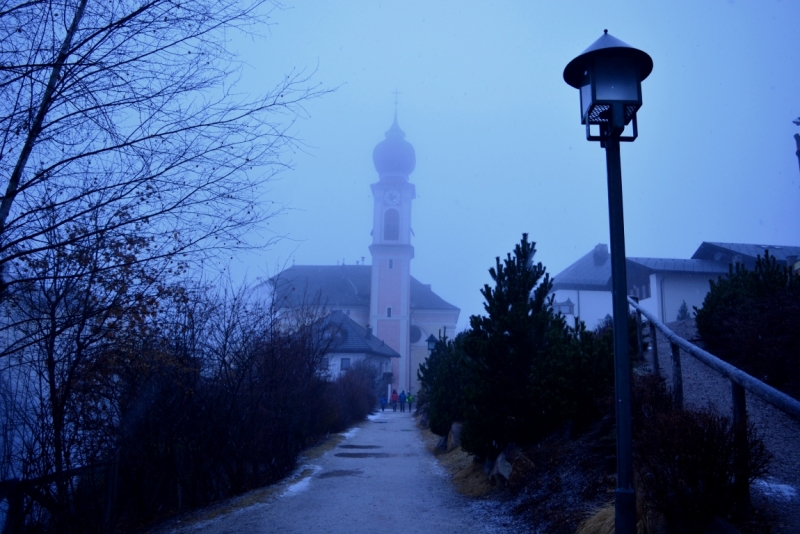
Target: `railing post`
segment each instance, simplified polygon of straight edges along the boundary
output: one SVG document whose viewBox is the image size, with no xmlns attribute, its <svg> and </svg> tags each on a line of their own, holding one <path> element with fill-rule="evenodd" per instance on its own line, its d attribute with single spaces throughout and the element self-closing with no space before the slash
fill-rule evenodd
<svg viewBox="0 0 800 534">
<path fill-rule="evenodd" d="M 642 315 L 638 308 L 635 309 L 636 314 L 636 318 L 637 344 L 637 352 L 639 360 L 643 360 L 644 356 L 642 350 Z M 633 297 L 633 299 L 638 305 L 639 301 L 639 297 Z"/>
<path fill-rule="evenodd" d="M 733 415 L 732 428 L 734 436 L 734 499 L 740 513 L 744 515 L 748 513 L 750 506 L 749 479 L 749 449 L 747 435 L 748 428 L 745 389 L 740 385 L 731 380 L 731 385 L 733 405 Z"/>
<path fill-rule="evenodd" d="M 660 376 L 660 367 L 658 355 L 657 337 L 657 330 L 655 324 L 651 321 L 649 322 L 650 328 L 650 336 L 652 352 L 653 364 L 653 371 L 656 376 Z"/>
<path fill-rule="evenodd" d="M 682 410 L 684 402 L 683 389 L 682 375 L 680 355 L 680 349 L 678 345 L 671 343 L 672 356 L 673 384 L 673 396 L 675 407 Z"/>
</svg>

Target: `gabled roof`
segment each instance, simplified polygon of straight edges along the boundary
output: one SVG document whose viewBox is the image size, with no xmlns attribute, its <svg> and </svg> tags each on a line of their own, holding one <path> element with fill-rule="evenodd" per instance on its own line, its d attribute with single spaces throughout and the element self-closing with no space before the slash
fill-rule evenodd
<svg viewBox="0 0 800 534">
<path fill-rule="evenodd" d="M 372 334 L 370 330 L 358 324 L 342 312 L 338 310 L 333 312 L 323 319 L 324 331 L 327 335 L 333 336 L 333 338 L 329 352 L 335 353 L 368 354 L 393 358 L 399 358 L 400 354 Z"/>
<path fill-rule="evenodd" d="M 754 264 L 757 256 L 764 256 L 766 250 L 772 256 L 781 264 L 786 265 L 788 257 L 795 256 L 795 262 L 800 255 L 800 246 L 770 245 L 736 243 L 704 242 L 703 241 L 691 258 L 696 259 L 710 260 L 727 264 L 734 262 L 734 256 L 741 256 L 744 263 L 750 265 Z"/>
<path fill-rule="evenodd" d="M 311 304 L 317 303 L 329 307 L 343 308 L 370 307 L 370 299 L 372 266 L 366 265 L 308 266 L 294 265 L 268 280 L 274 288 L 277 306 L 296 307 L 304 302 Z M 430 285 L 423 284 L 411 276 L 411 309 L 428 310 L 460 310 L 433 292 Z"/>
<path fill-rule="evenodd" d="M 607 245 L 603 244 L 597 244 L 594 249 L 579 259 L 553 278 L 553 290 L 566 289 L 573 289 L 603 291 L 611 291 L 611 263 Z"/>
</svg>

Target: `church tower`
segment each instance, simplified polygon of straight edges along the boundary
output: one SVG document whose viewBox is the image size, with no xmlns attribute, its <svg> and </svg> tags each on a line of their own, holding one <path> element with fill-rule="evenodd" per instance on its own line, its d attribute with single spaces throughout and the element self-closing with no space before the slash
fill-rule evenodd
<svg viewBox="0 0 800 534">
<path fill-rule="evenodd" d="M 375 329 L 376 335 L 402 356 L 393 362 L 392 388 L 409 391 L 409 386 L 416 377 L 411 377 L 410 358 L 410 263 L 415 254 L 411 242 L 411 205 L 415 195 L 415 187 L 408 180 L 415 167 L 415 152 L 413 146 L 404 139 L 405 135 L 398 125 L 396 110 L 392 127 L 385 134 L 385 139 L 376 145 L 373 151 L 373 161 L 379 180 L 371 185 L 374 200 L 372 242 L 369 248 L 372 260 L 370 311 L 370 323 Z"/>
</svg>

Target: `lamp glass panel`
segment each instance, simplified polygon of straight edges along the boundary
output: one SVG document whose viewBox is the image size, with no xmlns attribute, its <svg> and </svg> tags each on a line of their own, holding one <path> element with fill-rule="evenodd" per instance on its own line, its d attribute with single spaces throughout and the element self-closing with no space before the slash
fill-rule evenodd
<svg viewBox="0 0 800 534">
<path fill-rule="evenodd" d="M 580 88 L 581 110 L 581 116 L 582 118 L 586 116 L 586 114 L 592 103 L 592 96 L 591 85 L 588 83 Z"/>
<path fill-rule="evenodd" d="M 597 58 L 594 67 L 595 94 L 597 101 L 639 102 L 639 85 L 637 68 L 633 61 L 622 58 Z"/>
</svg>

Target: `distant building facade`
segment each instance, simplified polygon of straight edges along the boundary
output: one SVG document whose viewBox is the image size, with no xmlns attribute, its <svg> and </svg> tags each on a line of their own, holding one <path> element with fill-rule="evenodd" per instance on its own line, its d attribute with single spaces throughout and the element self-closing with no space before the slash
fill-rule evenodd
<svg viewBox="0 0 800 534">
<path fill-rule="evenodd" d="M 454 334 L 460 310 L 434 293 L 429 285 L 422 283 L 411 276 L 411 261 L 414 257 L 414 249 L 411 243 L 411 209 L 416 187 L 408 180 L 416 165 L 414 147 L 405 140 L 395 115 L 394 123 L 373 151 L 373 161 L 379 180 L 371 185 L 373 198 L 372 241 L 369 247 L 372 265 L 292 266 L 269 280 L 278 307 L 289 308 L 315 302 L 329 310 L 340 312 L 396 352 L 400 357 L 391 359 L 392 385 L 399 390 L 418 390 L 416 371 L 428 355 L 426 337 L 445 331 Z"/>
<path fill-rule="evenodd" d="M 690 259 L 675 259 L 628 257 L 626 263 L 628 296 L 638 297 L 642 306 L 664 322 L 674 322 L 684 301 L 690 310 L 695 306 L 700 309 L 710 287 L 709 282 L 728 273 L 730 264 L 742 263 L 749 269 L 754 268 L 757 256 L 764 256 L 766 250 L 782 265 L 788 265 L 797 271 L 800 246 L 788 246 L 703 242 Z M 570 320 L 578 316 L 589 328 L 593 328 L 608 315 L 612 313 L 611 263 L 607 245 L 599 243 L 594 249 L 558 274 L 553 278 L 554 307 Z"/>
</svg>

